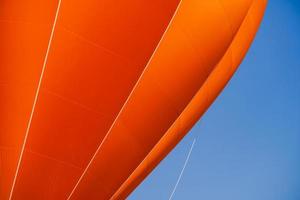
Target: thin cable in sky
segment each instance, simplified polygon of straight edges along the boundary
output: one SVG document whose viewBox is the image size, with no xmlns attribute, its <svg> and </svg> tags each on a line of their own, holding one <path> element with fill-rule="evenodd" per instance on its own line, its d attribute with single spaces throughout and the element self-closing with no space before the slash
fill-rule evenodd
<svg viewBox="0 0 300 200">
<path fill-rule="evenodd" d="M 173 200 L 172 199 L 175 193 L 179 183 L 181 179 L 185 169 L 189 160 L 191 154 L 193 150 L 196 140 L 196 137 L 193 141 L 188 154 L 186 158 L 185 162 L 179 176 L 175 185 L 169 198 L 169 200 Z"/>
</svg>

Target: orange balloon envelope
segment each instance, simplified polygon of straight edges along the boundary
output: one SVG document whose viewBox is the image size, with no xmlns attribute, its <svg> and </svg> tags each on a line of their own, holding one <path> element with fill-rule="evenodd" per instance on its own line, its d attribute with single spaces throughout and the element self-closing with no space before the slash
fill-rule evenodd
<svg viewBox="0 0 300 200">
<path fill-rule="evenodd" d="M 178 143 L 210 106 L 234 73 L 243 58 L 253 39 L 263 15 L 266 4 L 266 0 L 149 0 L 145 1 L 135 0 L 118 1 L 106 0 L 87 0 L 83 1 L 65 0 L 22 0 L 1 0 L 0 5 L 0 113 L 0 199 L 60 200 L 67 199 L 125 199 L 138 185 Z"/>
</svg>

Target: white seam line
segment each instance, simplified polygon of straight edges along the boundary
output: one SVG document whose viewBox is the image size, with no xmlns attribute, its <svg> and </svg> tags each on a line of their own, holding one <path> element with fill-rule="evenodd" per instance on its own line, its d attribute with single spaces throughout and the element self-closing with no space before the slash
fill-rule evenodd
<svg viewBox="0 0 300 200">
<path fill-rule="evenodd" d="M 171 24 L 174 18 L 178 11 L 178 9 L 182 1 L 183 0 L 180 0 L 180 2 L 177 7 L 175 11 L 164 32 L 151 56 L 146 65 L 140 76 L 130 93 L 126 100 L 115 119 L 109 129 L 107 133 L 100 144 L 90 161 L 84 171 L 68 197 L 67 200 L 71 200 L 70 199 L 74 193 L 79 184 L 86 173 L 90 166 L 93 161 L 104 143 L 108 137 L 111 131 L 119 117 L 123 110 L 127 104 L 134 91 L 141 80 L 143 76 L 143 75 L 151 62 L 166 33 L 168 31 Z"/>
<path fill-rule="evenodd" d="M 175 11 L 165 31 L 162 37 L 157 46 L 158 49 L 158 47 L 161 42 L 161 40 L 163 40 L 164 35 L 165 35 L 169 28 L 177 13 L 183 0 L 179 0 L 181 1 L 179 2 Z M 153 150 L 151 149 L 149 153 L 147 155 L 138 166 L 138 167 L 137 166 L 126 180 L 118 189 L 112 196 L 110 199 L 110 200 L 114 198 L 114 195 L 118 192 L 125 182 L 127 182 L 129 179 L 133 174 L 137 168 L 139 168 L 139 167 L 150 153 Z M 155 51 L 152 53 L 154 54 L 156 50 L 155 48 Z"/>
<path fill-rule="evenodd" d="M 186 158 L 185 162 L 178 178 L 175 185 L 169 198 L 169 200 L 173 200 L 172 199 L 177 189 L 179 183 L 181 179 L 185 169 L 187 165 L 189 160 L 195 144 L 196 140 L 197 139 L 194 139 L 191 146 L 188 154 Z"/>
<path fill-rule="evenodd" d="M 155 147 L 153 147 L 149 153 L 147 155 L 138 166 L 131 174 L 126 180 L 119 188 L 116 193 L 115 191 L 116 194 L 120 189 L 121 188 L 122 188 L 125 182 L 127 182 L 134 173 L 142 164 L 150 154 Z M 114 195 L 109 199 L 113 199 L 115 195 L 114 193 Z M 167 130 L 166 133 L 168 132 Z"/>
<path fill-rule="evenodd" d="M 52 28 L 48 44 L 45 56 L 41 73 L 38 84 L 34 100 L 30 116 L 26 130 L 24 139 L 23 144 L 21 150 L 20 156 L 18 162 L 17 167 L 14 178 L 12 186 L 9 197 L 9 200 L 11 200 L 13 195 L 13 190 L 14 192 L 15 185 L 19 171 L 19 170 L 23 156 L 25 147 L 29 133 L 33 117 L 33 116 L 37 102 L 41 86 L 42 81 L 43 79 L 44 73 L 46 66 L 50 49 L 53 38 L 54 33 L 56 25 L 59 12 L 61 3 L 61 0 L 59 0 Z"/>
</svg>

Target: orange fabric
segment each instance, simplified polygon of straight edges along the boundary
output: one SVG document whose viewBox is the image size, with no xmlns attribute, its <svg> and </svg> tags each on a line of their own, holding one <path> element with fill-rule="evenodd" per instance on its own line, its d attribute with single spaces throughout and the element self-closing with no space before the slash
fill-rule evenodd
<svg viewBox="0 0 300 200">
<path fill-rule="evenodd" d="M 3 200 L 7 199 L 12 185 L 12 180 L 14 176 L 29 117 L 31 110 L 42 65 L 46 50 L 53 21 L 52 17 L 58 3 L 54 1 L 43 2 L 31 0 L 21 1 L 1 0 L 0 5 L 0 64 L 0 199 Z"/>
<path fill-rule="evenodd" d="M 212 72 L 188 105 L 160 140 L 152 149 L 149 153 L 122 185 L 114 194 L 111 199 L 124 199 L 153 169 L 176 145 L 192 127 L 197 120 L 202 116 L 228 82 L 242 60 L 254 37 L 259 25 L 266 5 L 266 1 L 254 0 L 254 1 L 238 32 L 223 57 Z"/>
<path fill-rule="evenodd" d="M 113 128 L 110 132 L 108 137 L 94 159 L 92 164 L 77 187 L 71 199 L 82 199 L 85 197 L 92 199 L 109 199 L 114 193 L 143 160 L 174 122 L 186 107 L 202 85 L 226 51 L 231 43 L 236 33 L 231 30 L 238 30 L 246 15 L 250 5 L 242 1 L 235 1 L 235 8 L 239 10 L 244 10 L 244 14 L 236 16 L 235 21 L 227 20 L 226 11 L 218 1 L 205 1 L 191 0 L 182 2 L 175 17 L 153 57 L 150 63 Z M 187 126 L 191 121 L 182 122 L 176 123 L 175 126 Z M 162 155 L 166 155 L 163 146 L 159 146 Z M 195 105 L 201 108 L 208 105 Z M 234 21 L 239 24 L 231 25 Z M 134 181 L 130 177 L 128 181 Z M 212 86 L 212 90 L 217 89 Z M 186 129 L 183 134 L 187 133 Z"/>
<path fill-rule="evenodd" d="M 60 11 L 51 46 L 42 83 L 17 177 L 12 199 L 106 199 L 124 199 L 168 153 L 181 139 L 201 116 L 225 86 L 244 56 L 256 32 L 266 4 L 265 0 L 186 0 L 152 1 L 129 0 L 125 1 L 97 0 L 78 1 L 62 0 Z M 2 45 L 0 49 L 0 113 L 0 165 L 0 199 L 7 199 L 11 188 L 32 107 L 58 2 L 48 1 L 42 4 L 37 0 L 13 1 L 3 0 L 0 4 L 0 23 L 4 31 L 0 33 Z"/>
<path fill-rule="evenodd" d="M 40 93 L 34 113 L 22 162 L 14 191 L 14 199 L 65 199 L 77 180 L 114 119 L 119 111 L 161 37 L 178 3 L 178 0 L 163 1 L 159 0 L 143 1 L 136 0 L 116 1 L 106 0 L 96 1 L 92 0 L 84 1 L 62 0 L 56 28 L 48 59 Z M 5 0 L 0 2 L 1 45 L 0 50 L 1 101 L 0 136 L 1 155 L 0 182 L 0 199 L 7 199 L 10 190 L 25 133 L 45 55 L 56 10 L 58 5 L 58 1 L 23 0 L 19 1 Z"/>
</svg>

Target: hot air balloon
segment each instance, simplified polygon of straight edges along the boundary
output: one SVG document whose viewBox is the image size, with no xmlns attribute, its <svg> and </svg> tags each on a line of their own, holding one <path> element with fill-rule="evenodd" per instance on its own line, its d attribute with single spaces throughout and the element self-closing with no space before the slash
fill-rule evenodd
<svg viewBox="0 0 300 200">
<path fill-rule="evenodd" d="M 1 0 L 0 5 L 0 38 L 1 42 L 0 55 L 0 199 L 50 200 L 71 199 L 124 199 L 131 193 L 188 132 L 205 112 L 225 86 L 241 62 L 255 35 L 263 15 L 266 4 L 266 0 L 149 0 L 145 1 L 135 0 L 118 1 L 106 0 L 88 0 L 82 1 L 64 0 L 50 1 L 26 0 L 22 1 L 10 0 Z"/>
</svg>

